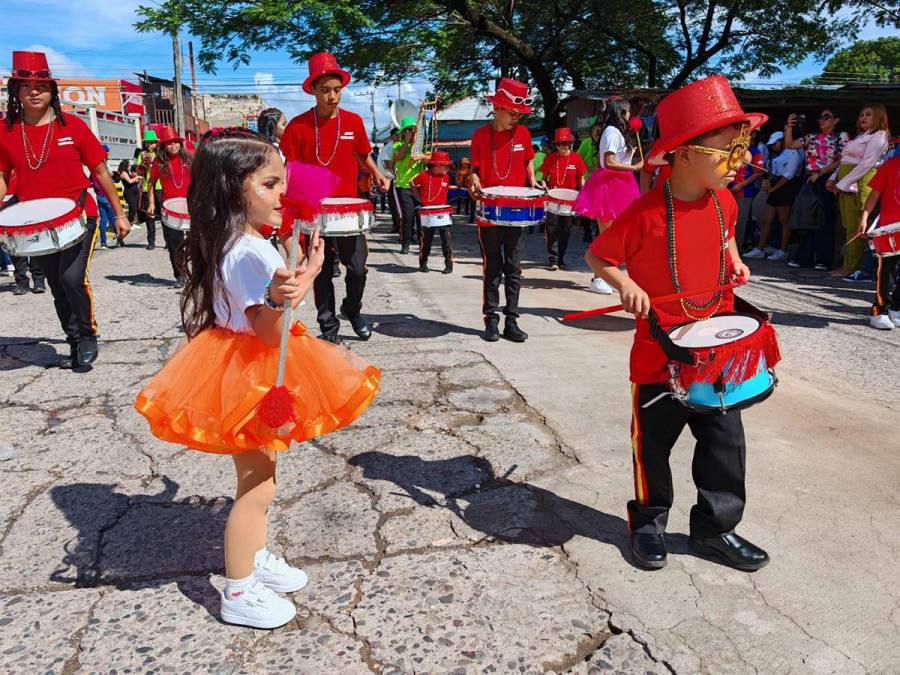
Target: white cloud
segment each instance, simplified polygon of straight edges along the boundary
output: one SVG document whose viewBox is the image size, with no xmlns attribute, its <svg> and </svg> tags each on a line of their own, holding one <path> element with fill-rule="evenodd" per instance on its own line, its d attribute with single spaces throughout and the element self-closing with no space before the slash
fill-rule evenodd
<svg viewBox="0 0 900 675">
<path fill-rule="evenodd" d="M 46 53 L 50 69 L 54 76 L 61 79 L 82 78 L 90 78 L 94 76 L 89 69 L 79 62 L 69 57 L 65 54 L 45 45 L 37 44 L 32 44 L 24 49 L 28 51 L 37 51 Z"/>
</svg>

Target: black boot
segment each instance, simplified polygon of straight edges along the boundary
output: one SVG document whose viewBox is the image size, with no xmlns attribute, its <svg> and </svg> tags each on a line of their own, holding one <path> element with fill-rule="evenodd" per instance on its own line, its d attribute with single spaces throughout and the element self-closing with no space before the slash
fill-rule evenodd
<svg viewBox="0 0 900 675">
<path fill-rule="evenodd" d="M 95 336 L 82 337 L 78 342 L 77 353 L 77 364 L 80 366 L 87 366 L 95 362 L 98 356 L 98 342 Z"/>
<path fill-rule="evenodd" d="M 499 331 L 499 316 L 496 314 L 489 314 L 484 317 L 485 329 L 482 337 L 485 341 L 492 342 L 498 341 L 500 336 Z"/>
<path fill-rule="evenodd" d="M 407 244 L 401 244 L 400 254 L 403 255 L 409 254 L 409 245 Z"/>
<path fill-rule="evenodd" d="M 703 539 L 690 538 L 691 548 L 700 556 L 743 571 L 755 571 L 765 566 L 769 561 L 769 556 L 765 551 L 733 532 L 714 537 Z"/>
<path fill-rule="evenodd" d="M 663 534 L 651 533 L 634 533 L 631 537 L 631 549 L 633 561 L 640 567 L 646 569 L 660 569 L 666 565 L 666 561 L 667 553 Z"/>
<path fill-rule="evenodd" d="M 420 261 L 419 267 L 419 271 L 421 272 L 425 272 L 425 273 L 429 272 L 428 266 L 426 261 Z"/>
<path fill-rule="evenodd" d="M 445 262 L 445 266 L 442 272 L 444 274 L 451 274 L 453 271 L 453 264 L 452 260 L 446 260 Z"/>
<path fill-rule="evenodd" d="M 327 333 L 322 334 L 319 338 L 323 340 L 339 346 L 343 346 L 343 342 L 339 335 L 338 331 L 337 330 Z"/>
<path fill-rule="evenodd" d="M 29 291 L 29 285 L 27 281 L 23 283 L 17 283 L 13 291 L 13 295 L 26 295 Z"/>
<path fill-rule="evenodd" d="M 528 339 L 528 335 L 518 327 L 516 317 L 507 316 L 505 322 L 505 328 L 504 326 L 503 336 L 507 339 L 514 342 L 521 343 Z"/>
<path fill-rule="evenodd" d="M 33 285 L 32 292 L 36 294 L 42 294 L 46 292 L 45 282 L 42 278 L 38 280 L 33 280 Z"/>
</svg>

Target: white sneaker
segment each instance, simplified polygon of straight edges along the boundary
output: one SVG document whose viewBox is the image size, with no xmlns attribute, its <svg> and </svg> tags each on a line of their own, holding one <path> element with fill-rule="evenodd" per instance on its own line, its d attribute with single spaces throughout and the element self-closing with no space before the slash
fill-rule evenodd
<svg viewBox="0 0 900 675">
<path fill-rule="evenodd" d="M 785 260 L 787 257 L 787 253 L 782 250 L 776 250 L 767 258 L 771 261 L 776 261 L 776 262 Z"/>
<path fill-rule="evenodd" d="M 882 315 L 870 316 L 870 326 L 877 329 L 884 330 L 891 330 L 894 328 L 895 324 L 890 316 L 882 314 Z"/>
<path fill-rule="evenodd" d="M 245 590 L 237 597 L 228 597 L 227 591 L 223 591 L 221 599 L 221 608 L 220 615 L 222 620 L 227 623 L 264 629 L 272 629 L 280 627 L 292 620 L 296 614 L 296 607 L 288 600 L 278 595 L 259 581 L 255 579 L 250 587 Z"/>
<path fill-rule="evenodd" d="M 265 549 L 256 553 L 254 564 L 254 577 L 271 590 L 282 593 L 290 593 L 298 591 L 305 587 L 308 582 L 308 577 L 304 571 L 291 566 L 283 559 Z"/>
<path fill-rule="evenodd" d="M 776 253 L 777 249 L 773 247 L 765 247 L 764 252 L 767 257 L 769 257 Z"/>
<path fill-rule="evenodd" d="M 764 251 L 757 247 L 756 247 L 743 254 L 742 258 L 757 259 L 761 259 L 765 257 Z"/>
<path fill-rule="evenodd" d="M 603 280 L 599 278 L 594 278 L 591 282 L 590 287 L 590 291 L 596 293 L 605 295 L 609 295 L 614 293 L 614 289 L 607 283 Z"/>
<path fill-rule="evenodd" d="M 900 328 L 900 311 L 889 310 L 888 314 L 894 326 Z"/>
<path fill-rule="evenodd" d="M 11 275 L 14 274 L 15 270 L 15 266 L 13 264 L 9 264 L 6 268 L 8 273 Z"/>
</svg>

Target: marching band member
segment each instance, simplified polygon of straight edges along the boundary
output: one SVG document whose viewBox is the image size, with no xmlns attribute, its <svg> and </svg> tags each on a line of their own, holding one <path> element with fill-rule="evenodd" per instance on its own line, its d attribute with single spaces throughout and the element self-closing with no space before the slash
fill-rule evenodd
<svg viewBox="0 0 900 675">
<path fill-rule="evenodd" d="M 20 201 L 62 196 L 83 204 L 88 229 L 80 243 L 63 250 L 39 257 L 38 262 L 50 286 L 56 311 L 70 347 L 70 357 L 60 365 L 74 368 L 86 366 L 94 362 L 98 354 L 98 328 L 95 320 L 93 298 L 88 277 L 91 256 L 98 234 L 98 212 L 96 203 L 88 191 L 90 183 L 83 170 L 86 166 L 102 188 L 113 208 L 117 235 L 124 238 L 130 230 L 130 224 L 119 202 L 113 181 L 106 165 L 106 153 L 87 125 L 75 116 L 62 112 L 57 84 L 51 74 L 45 53 L 16 51 L 13 55 L 12 73 L 8 81 L 8 107 L 5 121 L 0 126 L 0 202 L 6 195 L 10 172 L 16 173 L 15 197 Z"/>
<path fill-rule="evenodd" d="M 185 149 L 184 139 L 177 135 L 175 130 L 167 126 L 159 133 L 159 142 L 162 148 L 153 161 L 149 173 L 149 184 L 160 184 L 159 199 L 156 198 L 156 191 L 149 191 L 148 196 L 149 202 L 147 212 L 149 217 L 154 218 L 157 210 L 161 210 L 164 202 L 169 199 L 187 197 L 190 180 L 191 157 Z M 179 288 L 184 286 L 184 276 L 177 263 L 177 252 L 185 237 L 183 230 L 170 228 L 163 223 L 163 233 L 175 281 L 175 286 Z"/>
<path fill-rule="evenodd" d="M 147 239 L 146 250 L 155 250 L 156 234 L 156 218 L 149 215 L 147 211 L 151 194 L 155 195 L 156 201 L 161 201 L 161 183 L 157 181 L 151 184 L 149 174 L 159 146 L 156 131 L 147 128 L 144 133 L 142 147 L 138 155 L 138 172 L 141 177 L 140 210 L 147 232 Z"/>
<path fill-rule="evenodd" d="M 471 140 L 472 166 L 470 188 L 476 195 L 483 188 L 495 186 L 535 187 L 532 140 L 528 129 L 519 123 L 522 116 L 530 113 L 532 100 L 526 84 L 509 78 L 501 78 L 494 94 L 487 99 L 494 107 L 494 120 L 475 131 Z M 503 312 L 506 316 L 503 336 L 514 342 L 524 342 L 529 336 L 517 326 L 519 296 L 521 284 L 521 261 L 524 243 L 525 229 L 520 227 L 498 226 L 480 218 L 476 218 L 478 237 L 483 257 L 483 309 L 485 328 L 482 339 L 491 342 L 499 340 L 499 285 L 503 280 L 506 302 Z"/>
<path fill-rule="evenodd" d="M 338 176 L 340 180 L 333 197 L 357 197 L 358 159 L 368 169 L 381 190 L 389 189 L 389 182 L 379 171 L 371 157 L 371 148 L 361 116 L 339 108 L 343 88 L 350 82 L 350 74 L 340 68 L 333 53 L 321 52 L 312 56 L 308 64 L 309 74 L 302 87 L 305 92 L 316 97 L 316 106 L 291 120 L 283 134 L 280 148 L 287 160 L 297 160 L 309 164 L 326 167 Z M 340 310 L 346 315 L 358 337 L 367 341 L 371 336 L 371 330 L 361 313 L 366 277 L 367 244 L 365 234 L 345 237 L 325 237 L 325 273 L 315 277 L 314 294 L 323 339 L 336 344 L 342 343 L 339 336 L 340 322 L 335 311 L 335 289 L 330 271 L 334 269 L 336 257 L 345 267 L 346 296 Z"/>
<path fill-rule="evenodd" d="M 441 151 L 434 151 L 427 161 L 428 170 L 421 172 L 411 181 L 410 186 L 416 201 L 423 206 L 442 206 L 448 204 L 449 175 L 448 170 L 452 163 L 448 153 Z M 420 233 L 419 260 L 419 268 L 421 272 L 428 272 L 427 262 L 431 251 L 435 230 L 439 233 L 441 239 L 442 251 L 445 261 L 444 274 L 450 274 L 453 270 L 453 263 L 452 240 L 449 225 L 438 227 L 422 227 Z"/>
<path fill-rule="evenodd" d="M 650 332 L 651 298 L 688 290 L 721 287 L 734 278 L 749 279 L 750 271 L 742 262 L 733 237 L 738 205 L 726 186 L 734 177 L 749 143 L 749 130 L 766 122 L 766 115 L 742 111 L 726 79 L 716 76 L 687 85 L 663 99 L 657 108 L 661 134 L 647 158 L 652 164 L 670 163 L 674 172 L 662 187 L 643 194 L 594 240 L 585 258 L 595 273 L 619 291 L 624 309 L 637 317 L 636 333 L 630 359 L 633 399 L 632 440 L 635 498 L 627 504 L 635 564 L 652 570 L 666 565 L 665 528 L 674 497 L 669 454 L 686 425 L 697 439 L 693 460 L 693 476 L 699 498 L 690 515 L 690 539 L 695 552 L 745 571 L 757 570 L 769 561 L 767 553 L 734 533 L 745 508 L 745 442 L 740 410 L 733 408 L 721 414 L 698 414 L 669 395 L 667 356 Z M 653 314 L 663 329 L 733 311 L 735 294 L 729 288 L 712 294 L 653 305 Z M 627 275 L 617 266 L 627 264 Z"/>
<path fill-rule="evenodd" d="M 554 136 L 555 150 L 547 155 L 540 168 L 545 182 L 549 188 L 561 188 L 575 190 L 581 189 L 587 168 L 584 161 L 580 155 L 572 151 L 573 137 L 569 127 L 555 129 Z M 547 213 L 545 230 L 549 270 L 566 269 L 565 258 L 571 229 L 576 218 L 572 215 L 562 215 L 554 213 Z"/>
<path fill-rule="evenodd" d="M 416 199 L 410 185 L 412 180 L 424 169 L 421 159 L 413 158 L 412 147 L 416 129 L 416 120 L 412 117 L 406 117 L 400 121 L 399 133 L 401 138 L 393 146 L 390 164 L 394 174 L 394 182 L 400 208 L 400 231 L 401 255 L 408 254 L 410 243 L 416 239 L 419 227 L 416 209 Z"/>
<path fill-rule="evenodd" d="M 864 234 L 869 226 L 869 217 L 880 201 L 880 212 L 879 221 L 881 226 L 900 224 L 900 156 L 886 160 L 869 181 L 868 187 L 871 191 L 865 201 L 859 225 L 859 233 Z M 900 263 L 900 255 L 884 256 L 878 255 L 876 259 L 876 287 L 875 300 L 871 309 L 870 326 L 883 330 L 890 330 L 896 327 L 900 328 Z"/>
</svg>

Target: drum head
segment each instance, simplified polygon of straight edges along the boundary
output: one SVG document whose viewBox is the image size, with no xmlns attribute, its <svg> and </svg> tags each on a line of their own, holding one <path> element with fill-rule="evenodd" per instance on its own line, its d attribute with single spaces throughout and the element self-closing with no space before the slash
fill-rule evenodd
<svg viewBox="0 0 900 675">
<path fill-rule="evenodd" d="M 551 198 L 563 201 L 575 201 L 578 196 L 578 192 L 577 190 L 561 188 L 556 188 L 549 190 L 548 195 Z"/>
<path fill-rule="evenodd" d="M 67 198 L 43 198 L 19 202 L 0 211 L 0 227 L 17 227 L 54 221 L 71 213 L 73 218 L 77 217 L 78 206 L 75 201 Z"/>
<path fill-rule="evenodd" d="M 536 198 L 544 195 L 543 191 L 533 188 L 506 186 L 494 186 L 481 189 L 486 196 L 501 197 Z"/>
<path fill-rule="evenodd" d="M 728 344 L 747 337 L 760 329 L 760 321 L 752 316 L 733 314 L 710 317 L 710 319 L 685 324 L 669 331 L 668 335 L 676 345 L 686 348 L 694 348 L 713 347 Z"/>
<path fill-rule="evenodd" d="M 174 214 L 182 214 L 186 217 L 189 212 L 188 210 L 187 199 L 179 197 L 180 198 L 171 198 L 163 201 L 163 208 L 168 211 L 172 212 Z"/>
<path fill-rule="evenodd" d="M 370 203 L 366 199 L 347 197 L 332 197 L 323 199 L 322 204 L 323 207 L 332 206 L 344 206 L 356 204 L 363 205 Z"/>
<path fill-rule="evenodd" d="M 432 205 L 428 206 L 423 206 L 419 207 L 420 212 L 424 214 L 428 214 L 430 212 L 440 211 L 444 211 L 451 208 L 450 206 L 446 205 Z"/>
<path fill-rule="evenodd" d="M 886 225 L 871 229 L 868 233 L 869 236 L 872 237 L 884 234 L 900 232 L 900 222 Z"/>
</svg>

